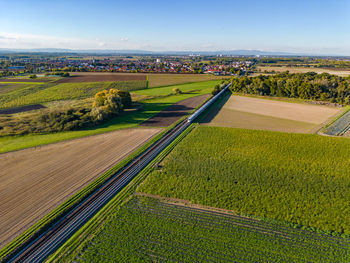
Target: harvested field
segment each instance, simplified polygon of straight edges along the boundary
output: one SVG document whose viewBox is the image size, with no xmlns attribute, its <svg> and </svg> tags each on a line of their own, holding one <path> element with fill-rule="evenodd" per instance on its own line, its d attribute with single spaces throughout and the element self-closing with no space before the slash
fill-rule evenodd
<svg viewBox="0 0 350 263">
<path fill-rule="evenodd" d="M 161 127 L 168 126 L 172 124 L 182 117 L 186 115 L 206 100 L 210 95 L 209 94 L 206 94 L 195 97 L 189 98 L 174 104 L 167 108 L 148 120 L 141 124 L 142 126 L 157 127 Z"/>
<path fill-rule="evenodd" d="M 302 67 L 287 67 L 283 66 L 279 67 L 269 66 L 259 66 L 258 69 L 262 70 L 262 74 L 265 70 L 269 71 L 282 72 L 288 71 L 291 73 L 298 73 L 315 72 L 320 74 L 321 73 L 327 73 L 345 77 L 350 75 L 350 69 L 330 69 L 322 68 Z"/>
<path fill-rule="evenodd" d="M 264 99 L 240 96 L 231 96 L 224 105 L 217 105 L 217 108 L 210 113 L 202 122 L 212 126 L 218 126 L 239 128 L 258 129 L 287 132 L 306 133 L 314 133 L 343 110 L 341 108 L 337 108 L 325 106 L 278 101 L 270 99 Z"/>
<path fill-rule="evenodd" d="M 79 190 L 94 180 L 101 174 L 135 150 L 160 131 L 160 129 L 152 129 L 127 129 L 63 142 L 40 147 L 2 154 L 0 156 L 0 228 L 0 248 L 31 226 L 40 219 Z"/>
<path fill-rule="evenodd" d="M 10 108 L 6 109 L 0 110 L 0 115 L 3 114 L 12 114 L 16 113 L 25 112 L 38 109 L 46 108 L 46 107 L 40 104 L 36 104 L 34 105 L 30 105 L 19 107 Z"/>
<path fill-rule="evenodd" d="M 59 79 L 61 80 L 56 81 L 56 83 L 69 83 L 90 82 L 97 82 L 102 81 L 104 82 L 109 81 L 120 81 L 141 80 L 146 80 L 146 74 L 135 74 L 129 73 L 131 74 L 125 73 L 108 73 L 104 72 L 98 73 L 93 73 L 87 72 L 89 73 L 71 73 L 71 77 L 65 78 Z"/>
</svg>

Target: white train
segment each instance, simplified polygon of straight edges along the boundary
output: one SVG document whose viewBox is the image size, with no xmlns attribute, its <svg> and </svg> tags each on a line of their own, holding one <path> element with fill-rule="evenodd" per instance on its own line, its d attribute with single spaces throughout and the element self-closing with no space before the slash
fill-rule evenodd
<svg viewBox="0 0 350 263">
<path fill-rule="evenodd" d="M 188 117 L 187 122 L 191 122 L 190 123 L 196 119 L 204 110 L 208 108 L 211 104 L 217 100 L 217 98 L 221 96 L 231 85 L 231 83 L 230 83 L 217 94 L 213 97 L 200 108 L 193 114 Z"/>
</svg>

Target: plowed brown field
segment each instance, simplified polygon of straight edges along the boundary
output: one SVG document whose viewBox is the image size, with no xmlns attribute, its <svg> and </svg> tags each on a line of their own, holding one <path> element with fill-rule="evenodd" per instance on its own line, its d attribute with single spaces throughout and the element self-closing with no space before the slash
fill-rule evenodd
<svg viewBox="0 0 350 263">
<path fill-rule="evenodd" d="M 160 127 L 165 127 L 170 125 L 174 123 L 182 117 L 186 115 L 206 100 L 210 95 L 209 94 L 206 94 L 202 95 L 183 100 L 170 106 L 164 110 L 160 112 L 153 117 L 142 123 L 141 126 Z"/>
<path fill-rule="evenodd" d="M 70 83 L 89 82 L 110 81 L 125 81 L 142 80 L 146 80 L 147 77 L 146 74 L 141 74 L 119 73 L 112 73 L 102 72 L 100 73 L 88 72 L 86 73 L 71 73 L 71 77 L 65 78 L 59 79 L 61 80 L 56 81 L 56 83 Z"/>
<path fill-rule="evenodd" d="M 160 131 L 160 129 L 147 128 L 143 129 L 127 129 L 63 142 L 4 154 L 0 154 L 0 248 L 24 231 L 64 201 L 95 179 L 101 174 L 135 150 Z"/>
</svg>

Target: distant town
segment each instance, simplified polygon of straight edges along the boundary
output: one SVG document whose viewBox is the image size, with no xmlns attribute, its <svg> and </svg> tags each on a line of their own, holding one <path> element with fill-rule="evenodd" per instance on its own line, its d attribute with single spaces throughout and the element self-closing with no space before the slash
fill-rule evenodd
<svg viewBox="0 0 350 263">
<path fill-rule="evenodd" d="M 213 56 L 208 57 L 188 56 L 165 56 L 161 57 L 129 56 L 77 56 L 31 55 L 16 55 L 10 54 L 0 56 L 0 72 L 5 76 L 17 75 L 27 73 L 37 73 L 57 71 L 76 72 L 108 72 L 151 73 L 171 73 L 227 75 L 244 75 L 247 71 L 251 70 L 255 61 L 248 58 L 240 58 Z"/>
</svg>

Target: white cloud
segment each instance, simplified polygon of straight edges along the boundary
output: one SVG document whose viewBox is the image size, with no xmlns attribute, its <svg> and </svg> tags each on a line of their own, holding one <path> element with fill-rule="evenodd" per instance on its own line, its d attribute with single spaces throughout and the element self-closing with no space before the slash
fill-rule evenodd
<svg viewBox="0 0 350 263">
<path fill-rule="evenodd" d="M 84 38 L 59 37 L 43 35 L 25 34 L 19 34 L 0 32 L 0 48 L 26 49 L 27 48 L 59 48 L 66 49 L 64 48 L 73 49 L 116 49 L 137 48 L 141 48 L 142 44 L 138 45 L 137 43 L 129 43 L 129 39 L 126 37 L 119 38 L 116 40 L 105 41 L 98 38 L 90 38 L 92 39 Z"/>
</svg>

